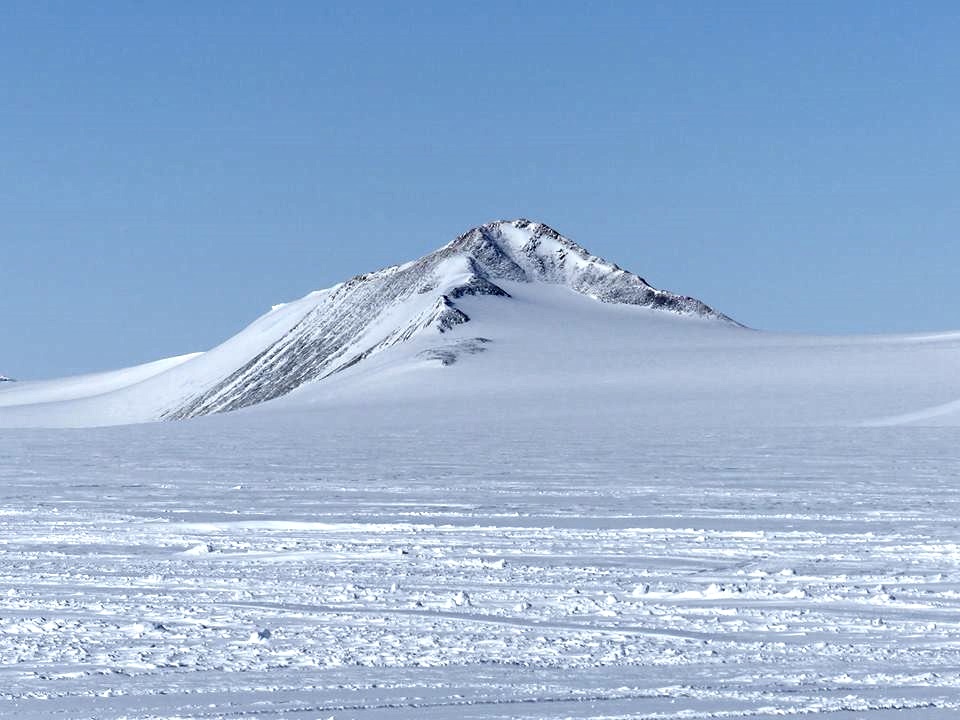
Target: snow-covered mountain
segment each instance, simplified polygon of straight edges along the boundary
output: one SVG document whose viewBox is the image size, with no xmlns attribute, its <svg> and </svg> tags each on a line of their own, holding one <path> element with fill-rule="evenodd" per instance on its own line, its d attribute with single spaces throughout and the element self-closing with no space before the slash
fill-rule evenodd
<svg viewBox="0 0 960 720">
<path fill-rule="evenodd" d="M 544 224 L 522 219 L 493 222 L 474 228 L 421 259 L 363 275 L 274 308 L 237 335 L 207 353 L 161 361 L 118 372 L 42 383 L 20 383 L 19 391 L 0 394 L 0 422 L 17 423 L 16 416 L 43 417 L 42 423 L 88 424 L 82 417 L 105 423 L 185 418 L 239 409 L 283 396 L 307 382 L 326 380 L 393 347 L 445 335 L 472 321 L 461 305 L 466 297 L 513 298 L 506 284 L 552 285 L 599 303 L 631 305 L 670 315 L 695 317 L 733 327 L 738 324 L 698 300 L 653 288 L 642 278 L 596 256 Z M 454 351 L 448 344 L 436 351 L 436 358 L 447 365 L 459 354 L 485 344 L 482 340 L 471 340 Z"/>
<path fill-rule="evenodd" d="M 0 376 L 0 382 L 12 382 L 15 380 L 14 379 L 7 376 L 1 375 Z"/>
<path fill-rule="evenodd" d="M 163 414 L 169 418 L 182 418 L 245 407 L 281 396 L 307 382 L 326 378 L 392 346 L 425 334 L 443 334 L 471 320 L 457 303 L 464 296 L 512 297 L 499 282 L 546 283 L 562 286 L 602 302 L 635 305 L 734 323 L 731 319 L 695 299 L 655 289 L 642 278 L 593 255 L 545 224 L 522 220 L 492 222 L 470 230 L 443 247 L 417 261 L 358 276 L 346 282 L 304 299 L 310 307 L 285 334 L 218 382 Z"/>
<path fill-rule="evenodd" d="M 644 279 L 596 256 L 542 223 L 514 219 L 476 227 L 419 260 L 363 275 L 272 309 L 241 332 L 208 352 L 163 360 L 119 371 L 54 381 L 6 383 L 0 388 L 0 427 L 105 425 L 188 418 L 259 406 L 254 411 L 329 411 L 332 421 L 350 412 L 407 413 L 398 423 L 424 413 L 453 418 L 459 413 L 525 416 L 533 422 L 545 412 L 602 412 L 633 424 L 640 416 L 659 423 L 779 423 L 948 422 L 959 419 L 960 335 L 948 333 L 919 336 L 822 338 L 751 331 L 696 299 L 652 288 Z"/>
</svg>

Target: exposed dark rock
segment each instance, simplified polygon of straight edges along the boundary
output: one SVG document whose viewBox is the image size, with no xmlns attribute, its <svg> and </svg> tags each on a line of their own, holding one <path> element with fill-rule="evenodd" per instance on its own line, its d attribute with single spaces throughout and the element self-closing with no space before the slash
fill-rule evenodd
<svg viewBox="0 0 960 720">
<path fill-rule="evenodd" d="M 468 295 L 481 295 L 507 297 L 511 297 L 507 292 L 495 284 L 483 277 L 475 276 L 467 282 L 451 289 L 447 294 L 448 298 L 456 299 Z"/>
<path fill-rule="evenodd" d="M 444 366 L 454 365 L 461 356 L 478 354 L 486 350 L 486 344 L 491 343 L 490 338 L 476 337 L 430 348 L 418 354 L 421 358 L 432 360 L 438 360 Z"/>
</svg>

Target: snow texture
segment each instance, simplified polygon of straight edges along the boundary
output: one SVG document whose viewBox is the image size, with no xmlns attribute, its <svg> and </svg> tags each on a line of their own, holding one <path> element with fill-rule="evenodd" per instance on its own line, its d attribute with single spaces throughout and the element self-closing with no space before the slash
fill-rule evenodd
<svg viewBox="0 0 960 720">
<path fill-rule="evenodd" d="M 960 529 L 960 469 L 953 430 L 930 428 L 664 428 L 646 413 L 609 417 L 600 409 L 491 407 L 453 407 L 447 414 L 295 411 L 233 414 L 185 422 L 75 431 L 22 429 L 0 435 L 0 718 L 55 718 L 702 718 L 809 716 L 865 718 L 949 718 L 960 712 Z"/>
</svg>

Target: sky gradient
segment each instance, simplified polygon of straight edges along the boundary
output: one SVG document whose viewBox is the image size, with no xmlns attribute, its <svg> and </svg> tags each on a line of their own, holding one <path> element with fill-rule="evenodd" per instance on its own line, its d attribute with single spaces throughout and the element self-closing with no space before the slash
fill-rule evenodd
<svg viewBox="0 0 960 720">
<path fill-rule="evenodd" d="M 896 332 L 960 329 L 960 182 L 960 11 L 954 3 L 566 3 L 232 2 L 139 4 L 118 1 L 87 8 L 78 3 L 11 2 L 4 5 L 0 24 L 0 373 L 27 379 L 108 369 L 212 347 L 276 304 L 363 272 L 421 256 L 484 220 L 522 216 L 546 222 L 586 247 L 664 288 L 693 295 L 753 328 L 821 333 Z"/>
</svg>

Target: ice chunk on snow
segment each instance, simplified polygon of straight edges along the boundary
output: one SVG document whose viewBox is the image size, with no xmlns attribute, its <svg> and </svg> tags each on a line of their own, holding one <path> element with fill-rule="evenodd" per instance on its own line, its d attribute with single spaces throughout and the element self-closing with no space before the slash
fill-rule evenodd
<svg viewBox="0 0 960 720">
<path fill-rule="evenodd" d="M 266 628 L 264 628 L 255 631 L 250 635 L 249 642 L 254 643 L 260 643 L 270 639 L 272 636 L 272 631 Z"/>
<path fill-rule="evenodd" d="M 201 556 L 213 552 L 213 548 L 210 544 L 202 543 L 183 551 L 182 555 L 195 556 Z"/>
</svg>

